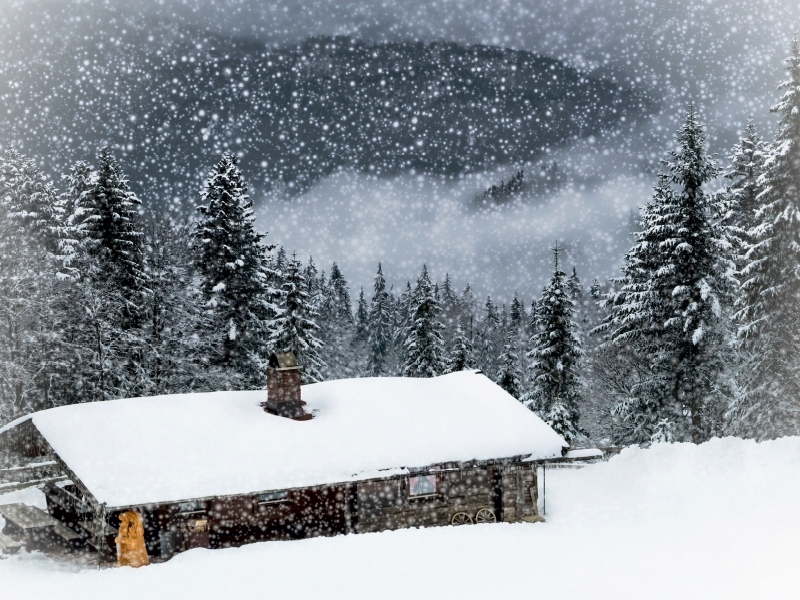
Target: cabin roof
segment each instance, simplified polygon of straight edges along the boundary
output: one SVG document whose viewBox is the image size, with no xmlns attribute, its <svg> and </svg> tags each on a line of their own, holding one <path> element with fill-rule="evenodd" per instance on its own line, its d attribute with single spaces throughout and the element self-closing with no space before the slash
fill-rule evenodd
<svg viewBox="0 0 800 600">
<path fill-rule="evenodd" d="M 95 498 L 113 508 L 302 487 L 386 476 L 411 468 L 455 461 L 486 460 L 530 455 L 529 459 L 559 457 L 566 442 L 532 412 L 483 375 L 470 370 L 432 378 L 364 378 L 332 381 L 302 386 L 302 395 L 315 419 L 301 422 L 268 414 L 258 405 L 266 399 L 266 391 L 213 392 L 126 399 L 66 406 L 41 411 L 6 426 L 1 432 L 28 418 Z"/>
</svg>

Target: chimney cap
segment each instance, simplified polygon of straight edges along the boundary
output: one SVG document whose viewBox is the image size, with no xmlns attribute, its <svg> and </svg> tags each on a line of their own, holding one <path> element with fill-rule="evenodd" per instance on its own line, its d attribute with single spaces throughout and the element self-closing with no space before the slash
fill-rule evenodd
<svg viewBox="0 0 800 600">
<path fill-rule="evenodd" d="M 293 352 L 282 352 L 278 353 L 274 353 L 269 357 L 268 366 L 271 368 L 278 370 L 289 370 L 300 369 L 301 367 L 297 362 L 296 358 Z"/>
</svg>

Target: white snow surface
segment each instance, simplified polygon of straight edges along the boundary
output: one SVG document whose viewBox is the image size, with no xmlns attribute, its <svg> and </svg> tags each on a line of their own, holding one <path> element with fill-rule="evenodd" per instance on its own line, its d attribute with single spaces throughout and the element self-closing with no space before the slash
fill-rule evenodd
<svg viewBox="0 0 800 600">
<path fill-rule="evenodd" d="M 574 449 L 576 450 L 571 450 L 566 454 L 565 458 L 570 459 L 575 459 L 602 458 L 603 454 L 599 449 Z"/>
<path fill-rule="evenodd" d="M 301 395 L 315 415 L 312 421 L 298 422 L 265 413 L 258 405 L 267 399 L 266 391 L 220 392 L 138 398 L 64 406 L 35 413 L 31 418 L 37 428 L 98 501 L 116 507 L 300 487 L 388 475 L 409 467 L 422 467 L 442 462 L 495 459 L 529 454 L 537 458 L 557 457 L 567 443 L 537 416 L 487 378 L 475 372 L 461 372 L 428 379 L 406 378 L 370 378 L 339 380 L 303 386 Z"/>
<path fill-rule="evenodd" d="M 697 446 L 689 444 L 658 444 L 648 450 L 630 448 L 610 460 L 577 469 L 547 469 L 547 522 L 538 524 L 504 524 L 418 529 L 287 542 L 267 542 L 226 550 L 191 550 L 163 563 L 139 569 L 82 570 L 71 564 L 24 552 L 0 562 L 0 596 L 14 600 L 112 598 L 120 600 L 191 598 L 199 600 L 229 598 L 388 600 L 412 597 L 468 600 L 506 597 L 551 599 L 586 598 L 616 600 L 797 598 L 800 527 L 795 511 L 800 494 L 800 437 L 760 443 L 725 437 Z"/>
</svg>

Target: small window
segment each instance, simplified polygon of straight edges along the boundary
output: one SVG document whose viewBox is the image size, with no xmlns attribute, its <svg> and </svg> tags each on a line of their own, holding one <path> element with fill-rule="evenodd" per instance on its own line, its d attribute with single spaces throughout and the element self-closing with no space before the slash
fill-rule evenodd
<svg viewBox="0 0 800 600">
<path fill-rule="evenodd" d="M 433 495 L 437 493 L 437 479 L 436 475 L 423 475 L 421 476 L 414 476 L 409 478 L 409 497 L 415 497 Z"/>
<path fill-rule="evenodd" d="M 288 500 L 288 491 L 277 491 L 260 494 L 258 496 L 258 503 L 260 504 L 282 502 Z"/>
<path fill-rule="evenodd" d="M 179 512 L 184 513 L 205 512 L 205 502 L 198 500 L 193 501 L 185 502 L 179 505 Z"/>
</svg>

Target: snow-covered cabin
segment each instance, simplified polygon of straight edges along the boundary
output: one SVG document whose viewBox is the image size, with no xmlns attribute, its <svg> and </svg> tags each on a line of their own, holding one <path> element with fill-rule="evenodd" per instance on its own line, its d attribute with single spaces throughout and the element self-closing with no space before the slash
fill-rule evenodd
<svg viewBox="0 0 800 600">
<path fill-rule="evenodd" d="M 137 398 L 64 406 L 33 413 L 0 429 L 0 447 L 7 463 L 27 461 L 33 456 L 46 456 L 57 462 L 70 481 L 44 486 L 50 514 L 78 532 L 110 559 L 115 555 L 114 543 L 119 513 L 135 509 L 143 515 L 148 554 L 165 557 L 188 548 L 235 546 L 255 541 L 497 520 L 509 522 L 537 519 L 536 461 L 562 457 L 568 444 L 538 417 L 482 374 L 471 370 L 432 378 L 367 378 L 332 381 L 304 386 L 288 399 L 296 403 L 302 393 L 303 409 L 291 419 L 266 400 L 265 391 L 216 392 Z M 294 369 L 274 364 L 273 378 Z M 299 386 L 299 377 L 291 376 L 286 381 Z"/>
</svg>

